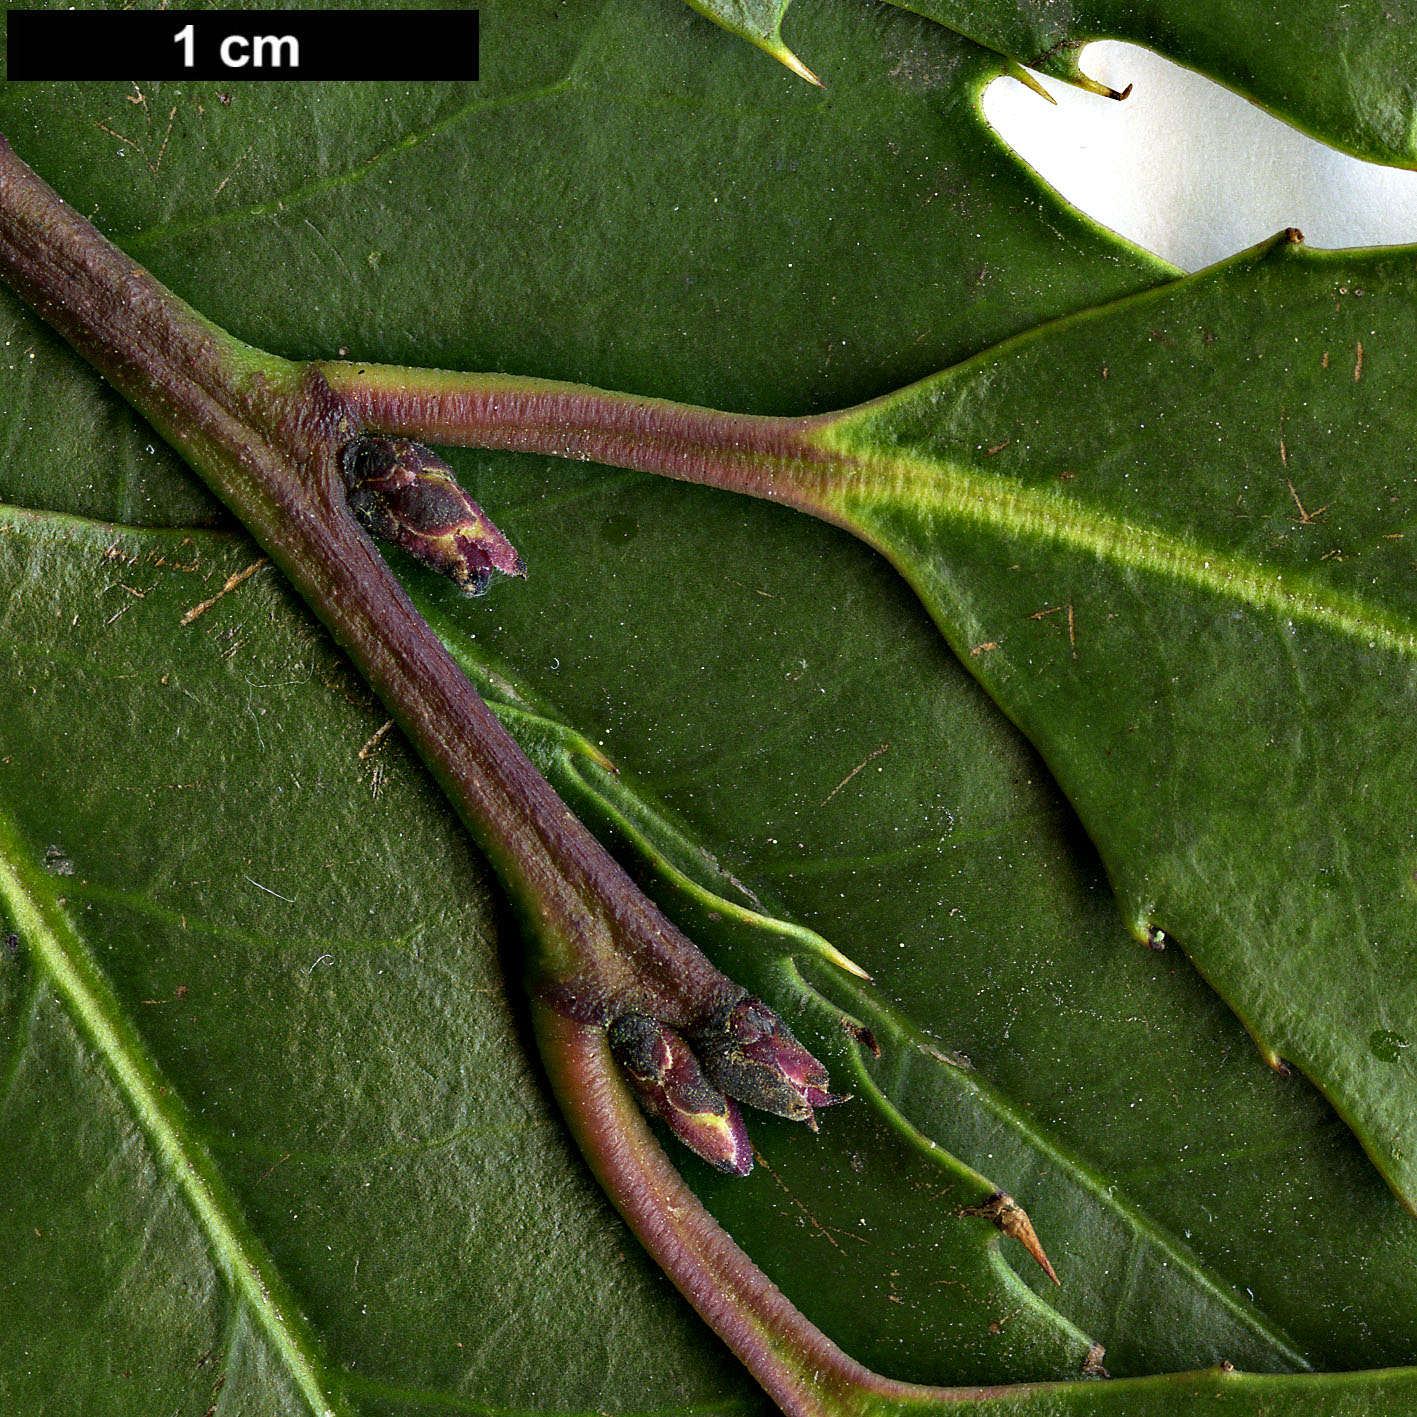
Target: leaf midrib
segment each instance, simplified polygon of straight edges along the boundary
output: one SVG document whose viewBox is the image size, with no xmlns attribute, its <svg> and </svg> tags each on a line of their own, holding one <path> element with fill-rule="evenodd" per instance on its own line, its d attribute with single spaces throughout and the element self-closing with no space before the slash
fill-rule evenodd
<svg viewBox="0 0 1417 1417">
<path fill-rule="evenodd" d="M 1268 570 L 1262 564 L 1074 502 L 1000 478 L 981 477 L 961 465 L 925 456 L 851 455 L 852 476 L 837 495 L 845 520 L 906 573 L 932 569 L 936 558 L 927 538 L 940 518 L 1011 539 L 1046 543 L 1236 603 L 1249 610 L 1298 621 L 1410 658 L 1417 658 L 1417 620 L 1377 608 L 1300 573 Z"/>
</svg>

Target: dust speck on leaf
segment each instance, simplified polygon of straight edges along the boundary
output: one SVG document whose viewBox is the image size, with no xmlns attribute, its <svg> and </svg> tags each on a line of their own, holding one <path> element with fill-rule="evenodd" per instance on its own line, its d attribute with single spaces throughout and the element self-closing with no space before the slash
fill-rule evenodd
<svg viewBox="0 0 1417 1417">
<path fill-rule="evenodd" d="M 297 903 L 293 898 L 283 895 L 279 892 L 257 881 L 243 873 L 242 878 L 258 890 L 291 904 Z"/>
<path fill-rule="evenodd" d="M 1381 1061 L 1390 1063 L 1399 1061 L 1404 1051 L 1410 1047 L 1410 1041 L 1402 1034 L 1390 1029 L 1378 1029 L 1371 1033 L 1368 1040 L 1370 1052 Z"/>
<path fill-rule="evenodd" d="M 857 764 L 851 770 L 826 797 L 820 805 L 825 806 L 859 773 L 872 761 L 887 752 L 890 744 L 882 744 L 870 753 Z"/>
<path fill-rule="evenodd" d="M 42 865 L 44 870 L 53 875 L 62 876 L 72 876 L 75 871 L 74 862 L 59 844 L 51 844 L 45 848 L 42 857 Z"/>
<path fill-rule="evenodd" d="M 372 755 L 378 749 L 395 725 L 393 719 L 388 719 L 374 732 L 358 751 L 358 757 L 360 761 L 367 761 Z"/>
<path fill-rule="evenodd" d="M 241 570 L 229 576 L 219 591 L 213 596 L 187 610 L 179 620 L 179 625 L 186 626 L 192 623 L 219 601 L 224 596 L 234 590 L 258 570 L 268 563 L 268 558 L 263 556 Z"/>
<path fill-rule="evenodd" d="M 843 1248 L 836 1237 L 848 1238 L 863 1244 L 871 1243 L 867 1238 L 837 1227 L 825 1224 L 801 1201 L 755 1147 L 752 1153 L 755 1161 L 772 1179 L 804 1217 L 806 1223 L 834 1248 L 840 1252 Z"/>
<path fill-rule="evenodd" d="M 864 1047 L 876 1058 L 880 1058 L 882 1054 L 880 1045 L 871 1029 L 844 1015 L 841 1019 L 841 1025 L 843 1029 L 852 1040 Z"/>
<path fill-rule="evenodd" d="M 1313 525 L 1329 510 L 1328 504 L 1313 511 L 1306 510 L 1293 483 L 1290 479 L 1287 483 L 1291 495 L 1299 512 L 1299 525 Z"/>
</svg>

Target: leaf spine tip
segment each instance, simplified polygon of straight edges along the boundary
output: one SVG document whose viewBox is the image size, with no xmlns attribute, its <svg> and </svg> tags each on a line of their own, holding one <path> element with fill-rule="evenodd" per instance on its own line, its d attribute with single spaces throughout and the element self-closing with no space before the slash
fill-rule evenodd
<svg viewBox="0 0 1417 1417">
<path fill-rule="evenodd" d="M 825 958 L 830 962 L 835 964 L 846 972 L 868 982 L 872 981 L 872 977 L 869 973 L 834 946 L 826 944 L 824 952 Z"/>
<path fill-rule="evenodd" d="M 790 50 L 784 46 L 775 52 L 774 56 L 788 69 L 814 86 L 824 88 L 822 81 Z"/>
<path fill-rule="evenodd" d="M 1007 1192 L 996 1191 L 979 1206 L 962 1208 L 958 1213 L 962 1216 L 978 1217 L 989 1221 L 1004 1235 L 1017 1240 L 1057 1286 L 1062 1285 L 1039 1240 L 1027 1213 Z"/>
<path fill-rule="evenodd" d="M 1057 100 L 1033 73 L 1024 66 L 1011 59 L 1007 62 L 1007 74 L 1054 106 L 1057 106 Z"/>
</svg>

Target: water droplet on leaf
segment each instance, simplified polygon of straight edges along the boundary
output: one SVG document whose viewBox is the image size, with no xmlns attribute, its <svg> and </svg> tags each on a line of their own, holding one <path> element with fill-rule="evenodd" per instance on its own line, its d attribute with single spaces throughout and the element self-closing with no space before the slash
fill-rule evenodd
<svg viewBox="0 0 1417 1417">
<path fill-rule="evenodd" d="M 1410 1046 L 1409 1041 L 1402 1035 L 1392 1030 L 1376 1030 L 1370 1034 L 1369 1041 L 1370 1051 L 1380 1060 L 1386 1062 L 1398 1061 L 1402 1052 Z"/>
</svg>

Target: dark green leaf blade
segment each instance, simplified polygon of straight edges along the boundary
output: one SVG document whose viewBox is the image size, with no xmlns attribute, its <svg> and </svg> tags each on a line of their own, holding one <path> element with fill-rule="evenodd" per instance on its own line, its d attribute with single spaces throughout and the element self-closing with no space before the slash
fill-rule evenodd
<svg viewBox="0 0 1417 1417">
<path fill-rule="evenodd" d="M 1294 1079 L 1279 1085 L 1223 1008 L 1177 959 L 1134 948 L 1076 826 L 1043 791 L 1041 767 L 990 713 L 880 560 L 826 527 L 806 537 L 790 512 L 649 481 L 457 452 L 454 459 L 482 501 L 515 509 L 507 526 L 535 564 L 556 552 L 558 579 L 535 578 L 461 621 L 478 658 L 537 686 L 682 818 L 728 873 L 714 888 L 730 899 L 743 880 L 774 914 L 817 927 L 876 977 L 878 999 L 905 1039 L 873 1073 L 915 1127 L 1027 1204 L 1066 1285 L 1043 1296 L 1117 1355 L 1117 1372 L 1210 1361 L 1239 1346 L 1204 1322 L 1179 1326 L 1146 1298 L 1189 1251 L 1242 1307 L 1254 1300 L 1284 1344 L 1321 1366 L 1402 1361 L 1412 1339 L 1375 1333 L 1405 1308 L 1396 1291 L 1372 1292 L 1347 1314 L 1338 1296 L 1375 1251 L 1387 1277 L 1410 1229 L 1406 1217 L 1326 1107 Z M 711 1189 L 728 1225 L 800 1302 L 818 1303 L 813 1280 L 836 1255 L 819 1235 L 806 1250 L 771 1222 L 756 1230 L 732 1185 Z M 870 1350 L 886 1370 L 923 1379 L 940 1374 L 926 1327 L 918 1349 Z M 443 586 L 419 591 L 443 633 L 459 634 L 460 601 Z M 815 964 L 804 971 L 840 1011 L 866 1007 L 850 986 Z M 833 1208 L 833 1164 L 811 1189 L 793 1187 L 822 1218 L 860 1216 Z M 730 933 L 722 964 L 741 973 L 759 956 Z M 976 1063 L 977 1084 L 921 1047 L 964 1052 Z M 596 587 L 615 586 L 617 613 L 602 613 Z M 811 1037 L 826 1052 L 835 1031 L 826 1015 Z M 1102 1178 L 1103 1205 L 1085 1198 L 1088 1174 Z M 822 1118 L 825 1147 L 849 1109 Z M 863 646 L 858 668 L 842 661 L 843 642 Z M 1341 1211 L 1356 1228 L 1342 1236 L 1328 1227 Z M 784 1263 L 802 1267 L 802 1292 L 792 1289 Z M 1117 1221 L 1128 1203 L 1147 1219 Z M 682 915 L 682 888 L 665 898 Z"/>
<path fill-rule="evenodd" d="M 886 389 L 1048 317 L 1139 287 L 1165 274 L 1114 249 L 1008 165 L 962 116 L 998 62 L 901 15 L 823 4 L 801 16 L 836 66 L 827 100 L 729 49 L 673 6 L 489 7 L 510 43 L 479 95 L 241 89 L 228 110 L 209 89 L 146 89 L 156 153 L 174 100 L 173 137 L 157 172 L 105 132 L 142 111 L 125 89 L 6 90 L 0 112 L 47 174 L 205 310 L 283 354 L 324 354 L 350 341 L 375 358 L 533 370 L 749 409 L 825 408 Z M 775 911 L 814 923 L 873 969 L 897 1015 L 977 1062 L 982 1075 L 1156 1219 L 1238 1303 L 1254 1280 L 1263 1321 L 1322 1366 L 1395 1363 L 1413 1352 L 1410 1231 L 1311 1093 L 1290 1113 L 1240 1061 L 1234 1029 L 1196 981 L 1128 951 L 1089 856 L 1053 795 L 1008 797 L 1040 768 L 941 655 L 889 575 L 836 538 L 762 508 L 714 512 L 706 495 L 517 460 L 461 460 L 522 529 L 546 516 L 533 567 L 546 598 L 462 607 L 482 646 L 609 748 Z M 132 664 L 44 704 L 33 738 L 61 767 L 13 795 L 28 811 L 74 803 L 75 839 L 113 853 L 102 934 L 128 1000 L 171 1073 L 208 1092 L 226 1130 L 270 1127 L 260 1149 L 234 1146 L 223 1164 L 341 1362 L 361 1411 L 603 1405 L 760 1410 L 588 1192 L 527 1074 L 495 1063 L 480 1135 L 455 1130 L 488 1060 L 475 1029 L 516 1047 L 515 1015 L 497 993 L 481 1012 L 496 918 L 474 870 L 466 901 L 431 904 L 448 979 L 409 988 L 408 940 L 431 943 L 411 899 L 379 976 L 360 975 L 290 1059 L 274 1120 L 249 1115 L 296 1024 L 289 984 L 318 1018 L 332 925 L 307 923 L 281 956 L 288 903 L 213 887 L 196 845 L 252 827 L 270 860 L 328 887 L 360 926 L 394 908 L 428 854 L 464 886 L 456 845 L 393 743 L 358 758 L 382 724 L 346 678 L 298 690 L 319 636 L 273 614 L 263 572 L 195 622 L 198 709 L 215 794 L 182 814 L 133 813 L 133 775 L 114 761 L 113 723 L 148 730 L 155 759 L 182 718 L 123 696 Z M 13 499 L 164 525 L 212 515 L 176 478 L 148 478 L 147 432 L 7 300 L 5 489 Z M 928 1246 L 954 1217 L 926 1214 L 902 1305 L 866 1286 L 779 1189 L 742 1231 L 803 1301 L 839 1310 L 847 1343 L 893 1372 L 1019 1376 L 1008 1304 L 953 1320 L 941 1303 L 961 1273 Z M 1064 1265 L 1065 1291 L 1043 1297 L 1089 1333 L 1123 1290 L 1091 1208 L 1070 1203 L 1057 1215 L 1030 1159 L 990 1157 L 992 1117 L 914 1069 L 880 1080 L 921 1134 L 1021 1192 Z M 230 1018 L 208 1039 L 163 1020 L 165 935 L 132 884 L 163 886 L 152 843 L 205 910 L 222 905 L 228 931 L 199 956 Z M 1040 1395 L 1040 1406 L 1175 1405 L 1192 1386 L 1211 1404 L 1408 1402 L 1402 1380 L 1347 1379 L 1290 1390 L 1212 1378 Z M 51 640 L 52 676 L 68 673 L 63 628 L 76 612 L 125 625 L 157 592 L 115 560 L 113 580 L 6 572 Z M 847 1109 L 811 1159 L 801 1135 L 770 1124 L 761 1144 L 789 1150 L 794 1192 L 826 1220 L 857 1224 L 832 1143 L 869 1126 Z M 359 1143 L 342 1167 L 284 1150 L 296 1099 L 328 1131 Z M 429 1110 L 463 1146 L 432 1181 L 415 1150 Z M 174 621 L 255 556 L 229 547 L 197 590 L 164 592 Z M 1111 1346 L 1138 1372 L 1158 1353 L 1134 1302 Z M 295 779 L 346 789 L 341 810 L 285 812 Z M 529 1121 L 526 1145 L 486 1154 L 501 1103 Z M 388 825 L 361 851 L 361 804 L 379 768 Z M 586 1270 L 583 1285 L 543 1292 L 525 1259 Z M 1181 1126 L 1219 1093 L 1233 1105 L 1203 1142 Z M 872 699 L 883 678 L 910 697 L 888 726 Z M 1224 1339 L 1200 1326 L 1179 1337 L 1208 1362 Z M 193 552 L 165 533 L 140 546 L 187 565 Z M 499 1218 L 462 1246 L 469 1208 L 484 1205 Z M 385 1303 L 370 1305 L 349 1278 L 356 1255 Z M 726 605 L 732 618 L 716 639 L 688 635 Z M 979 1222 L 963 1222 L 969 1264 L 989 1241 Z M 153 652 L 168 671 L 176 631 L 164 620 Z M 730 564 L 719 549 L 736 537 L 764 554 Z M 638 1323 L 654 1327 L 652 1355 L 622 1336 Z M 1205 1239 L 1208 1209 L 1239 1227 Z M 27 714 L 33 678 L 7 680 Z M 894 746 L 830 796 L 884 740 Z M 1285 1216 L 1271 1232 L 1254 1232 L 1255 1213 Z M 947 842 L 940 803 L 963 824 Z M 898 1235 L 900 1197 L 881 1191 Z M 239 710 L 202 723 L 207 704 Z"/>
<path fill-rule="evenodd" d="M 103 1410 L 142 1413 L 186 1400 L 204 1408 L 223 1377 L 239 1410 L 298 1412 L 362 1409 L 373 1398 L 452 1409 L 573 1409 L 597 1391 L 612 1406 L 722 1404 L 754 1412 L 760 1400 L 621 1230 L 576 1160 L 527 1060 L 520 1022 L 502 982 L 500 905 L 454 818 L 319 631 L 271 572 L 253 574 L 198 615 L 190 615 L 255 558 L 244 540 L 213 534 L 146 532 L 21 512 L 4 516 L 6 730 L 0 799 L 18 825 L 5 833 L 2 912 L 19 943 L 5 955 L 4 1061 L 0 1388 L 13 1412 L 67 1409 L 112 1377 Z M 143 1340 L 176 1303 L 183 1317 Z M 133 1329 L 133 1344 L 95 1340 Z"/>
<path fill-rule="evenodd" d="M 329 353 L 348 340 L 381 357 L 517 367 L 650 387 L 671 373 L 680 394 L 768 407 L 809 397 L 824 407 L 883 388 L 1039 319 L 1165 275 L 1155 263 L 1116 253 L 1086 222 L 1038 209 L 1043 189 L 997 148 L 939 120 L 950 82 L 981 87 L 996 62 L 921 22 L 820 7 L 813 31 L 833 53 L 880 57 L 854 84 L 839 82 L 826 105 L 724 37 L 706 63 L 701 22 L 653 3 L 487 7 L 488 30 L 505 38 L 477 88 L 241 86 L 223 98 L 215 85 L 12 86 L 0 91 L 0 127 L 71 199 L 205 309 L 261 343 L 291 353 Z M 161 526 L 222 520 L 167 450 L 36 322 L 6 297 L 0 402 L 5 412 L 4 495 L 15 501 Z M 271 1142 L 232 1184 L 261 1200 L 255 1222 L 303 1294 L 310 1265 L 337 1325 L 357 1304 L 327 1272 L 323 1245 L 287 1254 L 284 1235 L 290 1211 L 355 1226 L 353 1204 L 312 1205 L 340 1181 Z M 97 766 L 46 788 L 55 799 L 90 807 L 72 835 L 113 845 L 118 880 L 161 878 L 135 820 L 87 792 Z M 564 1344 L 518 1335 L 529 1384 L 550 1403 L 568 1386 L 616 1402 L 592 1363 L 613 1327 L 596 1320 L 566 1330 L 594 1346 L 591 1359 L 566 1361 Z M 377 1380 L 396 1389 L 473 1389 L 488 1403 L 520 1400 L 516 1373 L 480 1387 L 402 1335 L 381 1345 L 399 1361 Z M 149 583 L 113 564 L 113 581 L 25 590 L 22 599 L 70 620 L 89 591 L 118 628 L 143 607 Z M 465 1256 L 420 1303 L 487 1313 L 497 1267 Z M 235 727 L 209 731 L 233 762 L 262 755 L 260 693 L 232 670 Z M 268 789 L 186 819 L 192 843 L 226 822 L 282 819 L 284 800 Z M 402 1172 L 370 1197 L 369 1221 L 385 1225 L 412 1184 L 428 1226 L 451 1211 Z M 68 696 L 93 708 L 86 761 L 110 770 L 112 701 L 98 692 Z M 874 78 L 920 45 L 932 58 L 930 75 L 882 90 Z M 116 711 L 159 749 L 178 721 L 149 706 Z M 180 608 L 192 610 L 256 557 L 233 555 Z M 307 1088 L 341 1087 L 353 1059 L 338 1052 L 305 1078 Z M 280 838 L 318 880 L 324 857 L 293 822 Z M 648 1320 L 672 1347 L 697 1332 L 674 1307 L 674 1321 Z M 770 280 L 742 301 L 742 272 L 760 270 L 763 250 L 774 251 Z M 250 678 L 270 687 L 305 671 L 275 652 L 275 666 Z M 143 936 L 145 920 L 117 903 L 114 938 Z M 249 1052 L 224 1043 L 220 1065 L 233 1076 L 253 1065 Z M 1017 1288 L 971 1230 L 972 1261 Z M 179 567 L 195 557 L 180 534 L 157 553 Z M 1046 1367 L 1071 1371 L 1079 1340 L 1069 1335 Z M 240 662 L 254 631 L 237 630 L 217 647 Z M 207 613 L 227 612 L 271 574 L 263 571 Z M 722 1357 L 711 1341 L 690 1360 L 710 1372 Z M 553 1188 L 537 1201 L 571 1235 Z M 245 986 L 232 971 L 220 977 L 222 997 L 237 1000 Z M 145 977 L 127 992 L 140 1000 L 167 996 Z M 922 1320 L 911 1340 L 924 1355 L 937 1343 Z M 477 1361 L 505 1364 L 506 1344 L 487 1344 Z M 407 1296 L 389 1259 L 381 1276 L 388 1292 Z M 192 868 L 198 907 L 211 906 L 200 868 Z M 415 1303 L 421 1335 L 445 1327 Z M 448 1193 L 480 1189 L 452 1173 Z M 626 1394 L 642 1388 L 622 1357 Z M 903 332 L 894 311 L 905 305 L 916 320 Z M 249 885 L 253 904 L 286 908 Z M 517 1312 L 535 1307 L 516 1284 Z M 29 586 L 23 565 L 5 584 Z M 591 1260 L 598 1284 L 613 1267 Z M 238 1111 L 242 1087 L 224 1087 Z"/>
<path fill-rule="evenodd" d="M 901 385 L 1046 319 L 1145 287 L 1173 273 L 1070 213 L 974 121 L 973 96 L 1000 70 L 997 58 L 919 18 L 826 3 L 807 4 L 799 20 L 837 71 L 829 95 L 802 84 L 683 7 L 660 0 L 580 0 L 576 3 L 483 5 L 484 78 L 474 86 L 240 85 L 223 106 L 220 85 L 143 85 L 84 84 L 0 87 L 0 130 L 57 191 L 203 314 L 258 346 L 291 358 L 335 355 L 444 367 L 535 373 L 750 411 L 830 410 Z M 61 344 L 7 296 L 0 306 L 0 405 L 7 417 L 0 500 L 140 524 L 192 524 L 221 516 L 144 424 L 106 395 L 77 394 Z M 891 77 L 907 53 L 925 67 Z"/>
<path fill-rule="evenodd" d="M 890 0 L 1018 63 L 1101 92 L 1111 92 L 1088 77 L 1078 62 L 1079 49 L 1094 39 L 1119 39 L 1150 47 L 1226 85 L 1329 144 L 1369 160 L 1412 166 L 1417 156 L 1417 9 L 1380 0 L 1336 4 L 1331 0 L 1264 1 L 1240 6 L 1224 0 L 1178 0 L 1141 6 L 1122 0 L 1090 0 L 1065 6 L 1016 4 L 1009 0 Z M 723 25 L 776 55 L 783 8 L 774 4 L 745 6 L 741 0 L 688 0 Z M 812 47 L 803 40 L 797 46 L 815 63 Z"/>
<path fill-rule="evenodd" d="M 1042 751 L 1103 854 L 1130 926 L 1140 938 L 1159 928 L 1179 940 L 1254 1033 L 1267 1057 L 1293 1061 L 1326 1092 L 1407 1204 L 1417 1201 L 1417 1154 L 1411 1132 L 1417 1084 L 1405 1059 L 1414 996 L 1406 950 L 1417 919 L 1417 843 L 1407 808 L 1414 764 L 1410 727 L 1417 589 L 1409 550 L 1413 492 L 1405 393 L 1413 314 L 1409 250 L 1355 257 L 1313 255 L 1284 240 L 1155 298 L 1143 298 L 1037 333 L 915 389 L 844 417 L 832 438 L 869 467 L 859 493 L 846 493 L 864 534 L 891 553 L 982 681 Z"/>
<path fill-rule="evenodd" d="M 522 1389 L 556 1393 L 535 1326 L 554 1314 L 559 1391 L 607 1391 L 603 1337 L 610 1332 L 619 1372 L 635 1349 L 627 1324 L 651 1336 L 645 1360 L 662 1364 L 664 1323 L 593 1263 L 588 1283 L 623 1312 L 619 1328 L 548 1278 L 548 1217 L 566 1273 L 583 1273 L 590 1240 L 545 1167 L 559 1152 L 534 1092 L 500 1083 L 516 1042 L 489 1055 L 477 1032 L 502 1034 L 500 992 L 487 993 L 485 942 L 467 952 L 468 883 L 452 827 L 412 832 L 410 812 L 427 813 L 426 788 L 339 671 L 267 574 L 253 576 L 174 636 L 172 628 L 251 555 L 225 537 L 148 533 L 19 514 L 1 542 L 34 577 L 104 611 L 73 625 L 32 594 L 9 642 L 20 646 L 9 741 L 26 749 L 6 770 L 41 776 L 60 801 L 83 802 L 84 832 L 69 830 L 47 797 L 11 803 L 51 838 L 54 875 L 168 1082 L 200 1104 L 202 1136 L 329 1347 L 341 1390 L 359 1412 L 398 1402 L 502 1403 Z M 1019 1114 L 1040 1103 L 979 1047 L 980 1079 L 943 1059 L 929 1034 L 958 1038 L 979 1023 L 976 997 L 932 988 L 920 1022 L 851 986 L 771 925 L 747 924 L 706 897 L 684 917 L 743 977 L 772 992 L 847 1079 L 858 1069 L 836 1024 L 842 1008 L 867 1018 L 888 1048 L 858 1101 L 824 1116 L 822 1137 L 766 1118 L 753 1128 L 764 1165 L 748 1185 L 721 1185 L 701 1166 L 697 1177 L 716 1208 L 801 1304 L 885 1370 L 926 1379 L 1076 1372 L 1087 1342 L 1049 1309 L 1101 1319 L 1121 1372 L 1176 1354 L 1286 1367 L 1298 1361 L 1269 1316 L 1250 1310 L 1225 1270 L 1186 1272 L 1189 1245 L 1089 1187 L 1086 1164 Z M 644 856 L 694 867 L 707 889 L 741 895 L 741 888 L 622 779 L 607 778 L 580 741 L 509 683 L 480 677 L 523 715 L 519 730 L 589 816 L 614 806 L 637 822 Z M 967 971 L 959 951 L 991 916 L 1094 920 L 1079 959 L 1126 950 L 1096 883 L 1061 870 L 1045 803 L 1031 802 L 1022 820 L 1044 811 L 1043 839 L 1006 872 L 1011 898 L 999 916 L 988 874 L 957 898 L 971 925 L 947 951 Z M 953 1214 L 1001 1179 L 1023 1192 L 1065 1277 L 1066 1289 L 1029 1297 L 983 1224 Z M 855 892 L 878 934 L 851 940 L 890 990 L 913 989 L 896 945 L 937 873 L 909 856 L 874 868 L 901 912 L 890 924 L 868 891 Z M 944 684 L 959 764 L 997 761 L 1001 787 L 1024 765 L 996 720 L 967 706 L 979 693 L 958 672 Z M 1209 1153 L 1238 1122 L 1295 1160 L 1316 1120 L 1307 1100 L 1266 1139 L 1254 1074 L 1208 1138 L 1173 1131 L 1165 1144 Z M 202 734 L 142 735 L 120 754 L 105 726 L 156 693 L 174 726 L 220 714 L 229 748 L 213 759 Z M 87 672 L 105 725 L 56 744 L 42 738 L 48 696 L 72 697 L 77 673 Z M 1344 1161 L 1344 1136 L 1331 1130 L 1300 1182 L 1311 1189 L 1337 1167 L 1357 1222 L 1386 1196 Z M 277 836 L 227 833 L 235 874 L 228 884 L 203 819 L 252 820 L 257 798 L 295 817 Z M 921 759 L 902 733 L 947 662 L 920 625 L 920 692 L 887 727 L 898 763 Z M 802 910 L 837 913 L 842 894 L 831 871 L 777 880 Z M 1109 1321 L 1118 1245 L 1151 1286 L 1152 1300 Z M 1064 986 L 1054 963 L 1046 990 L 1079 989 L 1109 1014 L 1137 1004 L 1095 997 L 1117 961 Z M 1240 1170 L 1247 1197 L 1215 1254 L 1245 1242 L 1250 1212 L 1270 1205 Z M 1125 1094 L 1129 1029 L 1092 1063 Z M 463 1373 L 435 1352 L 451 1304 L 469 1317 L 445 1345 L 471 1364 Z M 1302 1237 L 1298 1251 L 1277 1259 L 1265 1302 L 1283 1308 Z M 772 794 L 744 793 L 731 754 L 723 765 L 749 819 Z M 1015 1021 L 1027 1077 L 1039 1012 Z M 903 805 L 893 792 L 887 817 L 852 822 L 853 833 L 886 832 Z M 1237 1040 L 1194 1074 L 1206 1097 Z M 1183 1327 L 1155 1299 L 1167 1287 L 1188 1295 Z M 1173 1028 L 1185 1028 L 1204 987 L 1188 982 Z M 506 1344 L 487 1337 L 516 1322 L 518 1366 L 509 1372 Z M 937 980 L 940 958 L 921 943 L 914 970 Z M 1066 1030 L 1076 1056 L 1103 1029 Z M 1191 1074 L 1183 1051 L 1170 1066 L 1168 1090 Z M 487 627 L 480 607 L 452 597 L 468 623 Z M 283 1367 L 269 1360 L 258 1390 L 272 1394 Z M 515 1120 L 471 1117 L 511 1099 Z M 11 1122 L 17 1142 L 37 1112 L 22 1106 Z M 1165 1176 L 1142 1198 L 1147 1210 L 1173 1188 Z M 1127 970 L 1144 996 L 1157 990 L 1148 970 Z M 685 912 L 684 872 L 663 879 Z M 903 606 L 894 593 L 872 614 L 891 621 Z M 788 949 L 805 965 L 812 988 L 785 967 Z M 103 590 L 132 608 L 110 622 Z M 972 838 L 982 800 L 961 823 Z M 1082 1108 L 1082 1137 L 1101 1100 Z M 996 855 L 986 834 L 979 866 Z M 213 692 L 237 679 L 245 694 Z"/>
</svg>

